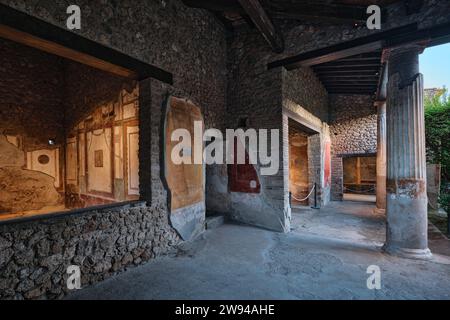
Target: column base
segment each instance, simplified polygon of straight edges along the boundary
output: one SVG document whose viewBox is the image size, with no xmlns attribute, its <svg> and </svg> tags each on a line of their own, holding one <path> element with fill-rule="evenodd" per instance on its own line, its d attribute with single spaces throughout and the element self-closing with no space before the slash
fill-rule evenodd
<svg viewBox="0 0 450 320">
<path fill-rule="evenodd" d="M 428 248 L 426 249 L 418 249 L 402 248 L 385 244 L 382 249 L 385 253 L 403 258 L 419 260 L 428 260 L 432 259 L 433 256 L 431 252 Z"/>
<path fill-rule="evenodd" d="M 386 209 L 377 208 L 376 207 L 373 211 L 374 214 L 381 215 L 385 215 L 386 213 Z"/>
</svg>

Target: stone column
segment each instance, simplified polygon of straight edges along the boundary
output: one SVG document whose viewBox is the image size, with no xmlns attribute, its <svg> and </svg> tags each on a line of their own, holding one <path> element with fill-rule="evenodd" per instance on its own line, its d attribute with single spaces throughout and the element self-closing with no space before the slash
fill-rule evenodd
<svg viewBox="0 0 450 320">
<path fill-rule="evenodd" d="M 426 174 L 425 133 L 423 95 L 423 77 L 419 72 L 419 54 L 423 48 L 415 44 L 389 50 L 388 66 L 387 123 L 387 238 L 384 248 L 386 252 L 410 258 L 427 259 L 431 257 L 431 253 L 428 247 L 428 239 L 427 232 L 428 226 L 427 211 Z"/>
<path fill-rule="evenodd" d="M 375 105 L 378 111 L 378 117 L 377 124 L 378 122 L 377 137 L 377 157 L 376 170 L 377 174 L 376 189 L 376 203 L 375 214 L 385 214 L 386 208 L 386 150 L 386 141 L 387 137 L 386 126 L 386 101 L 376 101 Z"/>
</svg>

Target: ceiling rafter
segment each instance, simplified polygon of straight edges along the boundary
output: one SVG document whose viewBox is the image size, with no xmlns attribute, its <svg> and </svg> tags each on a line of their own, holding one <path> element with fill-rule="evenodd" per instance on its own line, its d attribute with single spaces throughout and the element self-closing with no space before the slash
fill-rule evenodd
<svg viewBox="0 0 450 320">
<path fill-rule="evenodd" d="M 261 4 L 258 0 L 237 0 L 240 4 L 252 21 L 262 35 L 269 44 L 274 52 L 279 53 L 284 52 L 284 40 L 282 36 L 275 27 Z"/>
</svg>

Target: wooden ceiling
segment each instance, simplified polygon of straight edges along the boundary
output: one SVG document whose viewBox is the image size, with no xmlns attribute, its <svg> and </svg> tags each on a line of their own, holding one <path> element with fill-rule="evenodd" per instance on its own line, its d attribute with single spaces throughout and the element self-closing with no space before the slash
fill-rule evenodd
<svg viewBox="0 0 450 320">
<path fill-rule="evenodd" d="M 383 54 L 380 50 L 375 52 L 360 54 L 351 57 L 312 66 L 312 68 L 322 83 L 330 94 L 356 94 L 375 95 L 378 88 L 382 67 L 381 59 Z"/>
<path fill-rule="evenodd" d="M 379 5 L 383 11 L 388 5 L 398 2 L 403 4 L 407 15 L 418 12 L 423 4 L 423 0 L 182 0 L 187 6 L 210 10 L 230 31 L 242 24 L 247 24 L 252 28 L 257 28 L 273 51 L 277 53 L 283 52 L 285 47 L 283 36 L 278 30 L 278 25 L 283 21 L 311 22 L 346 25 L 358 27 L 364 24 L 368 17 L 367 7 L 374 4 Z M 416 30 L 410 26 L 405 26 L 388 32 L 370 35 L 365 39 L 359 39 L 327 48 L 322 48 L 269 63 L 269 68 L 284 66 L 289 70 L 301 67 L 311 67 L 329 92 L 333 94 L 376 94 L 379 86 L 380 76 L 383 70 L 381 61 L 382 49 L 386 39 Z"/>
<path fill-rule="evenodd" d="M 322 22 L 341 23 L 351 23 L 365 21 L 367 17 L 366 11 L 368 6 L 375 4 L 382 7 L 400 1 L 398 0 L 260 0 L 248 2 L 259 2 L 266 13 L 272 20 L 279 19 Z M 250 22 L 251 20 L 248 13 L 242 6 L 242 1 L 238 0 L 182 0 L 186 5 L 191 7 L 207 9 L 214 12 L 219 18 L 230 23 L 232 25 L 237 25 Z"/>
</svg>

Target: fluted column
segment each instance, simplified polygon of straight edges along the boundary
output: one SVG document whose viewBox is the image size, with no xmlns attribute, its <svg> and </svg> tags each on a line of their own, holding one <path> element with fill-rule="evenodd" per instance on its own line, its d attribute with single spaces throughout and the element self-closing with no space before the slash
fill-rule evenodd
<svg viewBox="0 0 450 320">
<path fill-rule="evenodd" d="M 417 45 L 410 45 L 404 47 L 391 49 L 389 55 L 389 76 L 387 100 L 387 240 L 384 248 L 389 253 L 411 258 L 426 259 L 432 257 L 428 246 L 427 226 L 428 228 L 427 213 L 426 173 L 425 138 L 424 108 L 423 99 L 423 77 L 419 72 L 419 54 L 422 48 Z"/>
<path fill-rule="evenodd" d="M 376 101 L 375 105 L 376 105 L 378 112 L 378 117 L 377 121 L 378 125 L 377 134 L 377 155 L 376 170 L 377 174 L 376 181 L 376 206 L 375 213 L 380 214 L 385 214 L 386 210 L 386 156 L 387 150 L 386 141 L 387 137 L 386 126 L 386 101 Z"/>
</svg>

